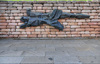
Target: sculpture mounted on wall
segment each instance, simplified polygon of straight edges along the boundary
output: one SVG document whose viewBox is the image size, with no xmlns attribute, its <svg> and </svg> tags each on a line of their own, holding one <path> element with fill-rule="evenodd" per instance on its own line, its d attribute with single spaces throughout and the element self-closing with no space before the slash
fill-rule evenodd
<svg viewBox="0 0 100 64">
<path fill-rule="evenodd" d="M 91 16 L 89 15 L 79 13 L 73 14 L 75 13 L 70 13 L 62 12 L 62 10 L 54 9 L 52 13 L 46 13 L 34 12 L 36 13 L 32 12 L 31 13 L 31 9 L 27 9 L 26 12 L 28 16 L 29 17 L 23 16 L 21 17 L 21 21 L 25 22 L 23 23 L 25 24 L 20 25 L 20 28 L 25 28 L 31 26 L 38 26 L 42 24 L 47 24 L 52 26 L 60 30 L 63 30 L 64 28 L 64 27 L 59 21 L 58 23 L 58 19 L 71 18 L 78 18 L 79 19 L 84 18 L 88 18 Z"/>
</svg>

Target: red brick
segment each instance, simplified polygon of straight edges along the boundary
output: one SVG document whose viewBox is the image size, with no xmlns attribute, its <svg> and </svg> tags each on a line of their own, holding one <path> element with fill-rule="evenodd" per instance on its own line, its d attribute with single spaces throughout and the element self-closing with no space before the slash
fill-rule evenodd
<svg viewBox="0 0 100 64">
<path fill-rule="evenodd" d="M 8 24 L 6 23 L 0 23 L 0 26 L 4 26 Z"/>
<path fill-rule="evenodd" d="M 48 37 L 56 37 L 56 35 L 48 35 Z"/>
<path fill-rule="evenodd" d="M 80 10 L 73 10 L 70 12 L 75 13 L 80 13 L 82 11 Z"/>
<path fill-rule="evenodd" d="M 70 29 L 63 29 L 63 31 L 70 31 Z"/>
<path fill-rule="evenodd" d="M 6 32 L 0 32 L 0 35 L 7 34 Z"/>
<path fill-rule="evenodd" d="M 13 32 L 10 34 L 22 34 L 19 32 Z"/>
<path fill-rule="evenodd" d="M 14 32 L 16 29 L 11 29 L 10 31 Z"/>
<path fill-rule="evenodd" d="M 32 32 L 32 34 L 40 34 L 40 32 Z"/>
<path fill-rule="evenodd" d="M 33 10 L 36 10 L 38 8 L 34 7 L 33 6 Z"/>
<path fill-rule="evenodd" d="M 0 29 L 5 29 L 7 27 L 5 26 L 0 26 Z"/>
<path fill-rule="evenodd" d="M 48 28 L 55 28 L 55 27 L 47 25 L 47 26 L 44 27 Z"/>
<path fill-rule="evenodd" d="M 1 31 L 10 31 L 10 29 L 1 29 Z"/>
<path fill-rule="evenodd" d="M 42 35 L 42 37 L 47 37 L 47 35 Z"/>
<path fill-rule="evenodd" d="M 19 37 L 27 37 L 27 35 L 19 35 Z"/>
<path fill-rule="evenodd" d="M 85 22 L 85 18 L 84 20 L 78 20 L 77 18 L 76 22 Z"/>
<path fill-rule="evenodd" d="M 55 32 L 50 32 L 51 36 L 53 34 L 54 35 L 57 33 Z"/>
<path fill-rule="evenodd" d="M 90 16 L 95 16 L 99 14 L 96 13 L 89 13 Z"/>
<path fill-rule="evenodd" d="M 51 30 L 49 29 L 45 29 L 46 32 L 49 32 Z"/>
<path fill-rule="evenodd" d="M 37 35 L 37 37 L 42 37 L 42 35 Z"/>
</svg>

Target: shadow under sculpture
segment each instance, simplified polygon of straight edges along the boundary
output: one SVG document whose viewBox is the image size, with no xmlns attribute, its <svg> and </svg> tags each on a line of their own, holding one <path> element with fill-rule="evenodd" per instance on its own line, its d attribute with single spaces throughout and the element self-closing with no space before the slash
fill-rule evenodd
<svg viewBox="0 0 100 64">
<path fill-rule="evenodd" d="M 58 19 L 71 18 L 76 18 L 80 19 L 84 18 L 88 18 L 91 16 L 89 15 L 79 13 L 73 14 L 75 13 L 70 13 L 62 12 L 62 10 L 54 9 L 52 13 L 46 13 L 34 12 L 36 13 L 32 12 L 31 13 L 31 9 L 27 9 L 26 12 L 28 16 L 29 17 L 23 16 L 21 17 L 21 21 L 25 22 L 23 23 L 25 24 L 20 25 L 20 28 L 25 28 L 31 26 L 38 26 L 42 24 L 47 24 L 52 26 L 60 30 L 63 30 L 64 28 L 64 27 L 59 21 L 58 23 Z"/>
</svg>

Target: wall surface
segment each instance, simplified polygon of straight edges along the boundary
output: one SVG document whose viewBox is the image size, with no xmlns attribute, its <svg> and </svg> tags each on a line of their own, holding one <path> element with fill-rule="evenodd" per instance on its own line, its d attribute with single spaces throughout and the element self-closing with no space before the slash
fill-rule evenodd
<svg viewBox="0 0 100 64">
<path fill-rule="evenodd" d="M 48 2 L 43 1 L 38 2 L 32 1 L 34 2 L 0 2 L 0 37 L 33 37 L 37 38 L 42 37 L 57 37 L 55 38 L 62 37 L 99 37 L 100 35 L 100 2 L 63 2 L 65 1 L 59 2 L 50 2 L 46 1 Z M 20 29 L 19 26 L 24 23 L 21 21 L 20 20 L 21 16 L 27 16 L 26 13 L 26 9 L 29 9 L 27 8 L 31 8 L 33 12 L 44 12 L 42 13 L 48 12 L 52 12 L 53 9 L 59 9 L 63 11 L 63 12 L 74 13 L 81 13 L 90 15 L 90 18 L 86 19 L 81 19 L 71 18 L 61 19 L 57 20 L 62 24 L 63 24 L 64 28 L 63 31 L 58 31 L 60 30 L 56 29 L 53 27 L 46 24 L 40 25 L 42 26 L 32 27 L 28 27 L 24 29 Z"/>
</svg>

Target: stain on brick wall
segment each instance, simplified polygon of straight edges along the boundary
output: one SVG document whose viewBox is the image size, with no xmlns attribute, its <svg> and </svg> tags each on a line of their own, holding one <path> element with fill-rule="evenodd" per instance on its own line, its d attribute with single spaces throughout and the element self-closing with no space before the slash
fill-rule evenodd
<svg viewBox="0 0 100 64">
<path fill-rule="evenodd" d="M 43 37 L 56 37 L 54 38 L 63 37 L 100 37 L 100 2 L 65 2 L 67 1 L 57 2 L 53 1 L 49 2 L 48 1 L 46 2 L 44 1 L 38 2 L 32 1 L 34 2 L 0 2 L 0 37 L 34 37 L 38 38 Z M 49 25 L 45 24 L 41 25 L 42 26 L 32 27 L 28 27 L 24 29 L 20 29 L 19 26 L 24 23 L 20 21 L 21 16 L 27 16 L 26 11 L 26 9 L 30 8 L 31 8 L 33 12 L 40 12 L 45 13 L 54 11 L 52 10 L 55 9 L 59 9 L 63 11 L 63 12 L 74 13 L 81 13 L 90 15 L 90 18 L 86 19 L 80 19 L 72 18 L 60 19 L 58 20 L 62 25 L 63 23 L 64 29 L 63 31 L 60 31 Z"/>
</svg>

